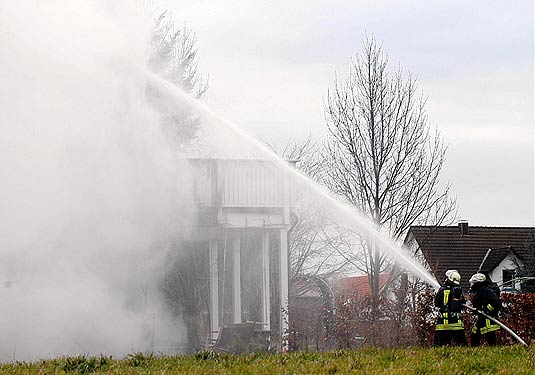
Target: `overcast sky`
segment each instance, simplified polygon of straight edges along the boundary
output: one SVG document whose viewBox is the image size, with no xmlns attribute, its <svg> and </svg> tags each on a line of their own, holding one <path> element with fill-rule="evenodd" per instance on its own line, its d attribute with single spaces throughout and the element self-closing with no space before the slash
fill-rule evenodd
<svg viewBox="0 0 535 375">
<path fill-rule="evenodd" d="M 320 141 L 326 132 L 323 114 L 323 100 L 336 75 L 346 78 L 351 57 L 360 50 L 366 31 L 382 42 L 393 66 L 398 64 L 418 77 L 420 87 L 427 96 L 430 125 L 438 127 L 449 147 L 442 180 L 451 182 L 453 194 L 457 197 L 460 217 L 473 225 L 506 226 L 528 226 L 534 224 L 534 104 L 533 90 L 534 70 L 534 12 L 532 0 L 499 1 L 480 0 L 416 1 L 253 1 L 249 0 L 197 1 L 155 0 L 161 9 L 171 9 L 177 24 L 187 23 L 197 34 L 201 73 L 210 76 L 210 87 L 205 100 L 217 112 L 262 140 L 283 144 L 290 138 L 304 139 L 309 134 Z"/>
</svg>

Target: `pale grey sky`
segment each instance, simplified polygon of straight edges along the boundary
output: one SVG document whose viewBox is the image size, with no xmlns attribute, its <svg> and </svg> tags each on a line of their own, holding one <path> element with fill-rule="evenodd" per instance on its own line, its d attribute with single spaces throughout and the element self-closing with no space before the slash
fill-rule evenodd
<svg viewBox="0 0 535 375">
<path fill-rule="evenodd" d="M 242 0 L 212 1 L 154 0 L 161 9 L 171 9 L 177 24 L 185 22 L 197 33 L 201 72 L 210 76 L 210 88 L 205 100 L 216 111 L 260 139 L 281 144 L 291 138 L 303 138 L 310 134 L 317 139 L 324 137 L 323 99 L 335 76 L 346 77 L 351 57 L 359 51 L 366 31 L 382 42 L 393 66 L 398 64 L 418 77 L 420 87 L 427 96 L 430 125 L 438 127 L 449 147 L 442 180 L 452 182 L 452 191 L 458 200 L 460 217 L 475 225 L 527 226 L 534 224 L 534 103 L 533 90 L 534 68 L 534 10 L 532 0 L 498 1 L 433 1 L 421 0 L 382 1 L 246 1 Z"/>
</svg>

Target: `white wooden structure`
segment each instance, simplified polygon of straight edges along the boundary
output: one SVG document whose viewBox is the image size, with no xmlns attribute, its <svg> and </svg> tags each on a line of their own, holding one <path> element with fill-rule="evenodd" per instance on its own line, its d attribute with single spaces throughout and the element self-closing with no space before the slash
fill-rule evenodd
<svg viewBox="0 0 535 375">
<path fill-rule="evenodd" d="M 200 214 L 198 226 L 194 235 L 197 240 L 209 241 L 210 283 L 210 293 L 209 310 L 211 338 L 215 339 L 222 323 L 221 316 L 222 301 L 220 284 L 222 267 L 218 246 L 223 244 L 232 250 L 232 323 L 242 323 L 242 274 L 240 258 L 242 233 L 251 229 L 261 233 L 261 239 L 254 253 L 261 261 L 261 298 L 259 302 L 261 309 L 261 325 L 265 331 L 271 331 L 271 295 L 278 294 L 280 310 L 278 318 L 281 350 L 285 350 L 287 343 L 285 335 L 288 329 L 288 232 L 290 225 L 290 199 L 288 177 L 281 168 L 266 160 L 230 159 L 189 159 L 195 177 L 193 189 Z M 278 293 L 272 293 L 270 275 L 270 240 L 279 243 L 278 266 Z"/>
</svg>

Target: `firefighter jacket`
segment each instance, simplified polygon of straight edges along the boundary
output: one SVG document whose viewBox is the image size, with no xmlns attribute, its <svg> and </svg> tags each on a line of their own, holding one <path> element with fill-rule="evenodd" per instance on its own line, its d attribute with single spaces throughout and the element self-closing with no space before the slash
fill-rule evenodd
<svg viewBox="0 0 535 375">
<path fill-rule="evenodd" d="M 460 287 L 452 283 L 448 280 L 447 280 L 438 291 L 435 297 L 435 306 L 439 308 L 439 314 L 436 327 L 436 330 L 463 330 L 464 328 L 461 314 L 462 306 L 465 302 L 465 300 Z"/>
<path fill-rule="evenodd" d="M 488 315 L 494 318 L 498 318 L 498 313 L 501 307 L 501 302 L 499 297 L 493 289 L 488 283 L 475 283 L 471 289 L 471 298 L 472 304 L 475 308 L 484 312 Z M 477 320 L 472 330 L 475 334 L 478 330 L 482 334 L 495 331 L 500 329 L 499 325 L 495 324 L 489 319 L 479 314 Z"/>
</svg>

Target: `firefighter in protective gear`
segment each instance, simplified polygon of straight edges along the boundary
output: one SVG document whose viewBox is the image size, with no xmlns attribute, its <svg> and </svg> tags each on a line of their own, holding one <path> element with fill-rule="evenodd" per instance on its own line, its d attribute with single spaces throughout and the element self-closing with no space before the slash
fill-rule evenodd
<svg viewBox="0 0 535 375">
<path fill-rule="evenodd" d="M 471 300 L 472 304 L 475 308 L 484 312 L 494 318 L 498 318 L 498 313 L 501 307 L 501 302 L 499 297 L 491 286 L 486 276 L 482 273 L 476 273 L 469 280 L 471 287 Z M 472 346 L 478 346 L 481 344 L 481 340 L 484 336 L 489 346 L 490 345 L 497 345 L 496 335 L 496 331 L 500 329 L 500 326 L 494 323 L 489 319 L 482 315 L 478 314 L 476 322 L 472 328 L 470 340 Z"/>
<path fill-rule="evenodd" d="M 464 332 L 464 327 L 461 314 L 462 306 L 465 302 L 460 285 L 461 276 L 457 270 L 449 270 L 445 272 L 446 278 L 443 284 L 435 296 L 435 306 L 439 308 L 439 314 L 435 330 L 434 343 L 435 346 L 455 345 L 466 345 L 466 340 Z"/>
</svg>

